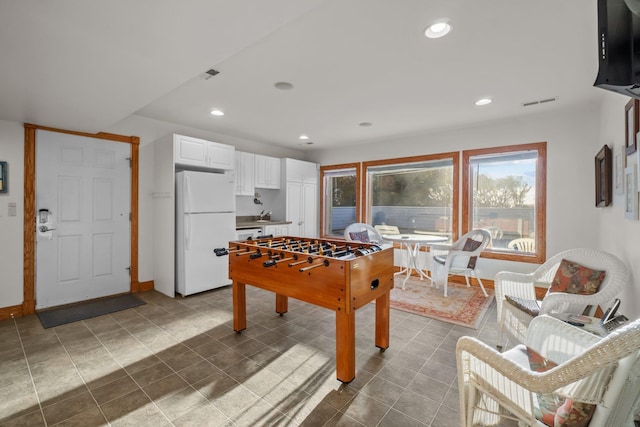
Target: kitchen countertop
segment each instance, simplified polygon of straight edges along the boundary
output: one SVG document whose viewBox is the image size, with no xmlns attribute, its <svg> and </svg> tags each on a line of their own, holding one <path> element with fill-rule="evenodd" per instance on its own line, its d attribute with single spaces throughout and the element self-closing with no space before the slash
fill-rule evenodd
<svg viewBox="0 0 640 427">
<path fill-rule="evenodd" d="M 243 229 L 253 228 L 257 228 L 272 225 L 278 225 L 291 224 L 291 221 L 264 220 L 240 219 L 238 218 L 236 221 L 236 230 Z"/>
</svg>

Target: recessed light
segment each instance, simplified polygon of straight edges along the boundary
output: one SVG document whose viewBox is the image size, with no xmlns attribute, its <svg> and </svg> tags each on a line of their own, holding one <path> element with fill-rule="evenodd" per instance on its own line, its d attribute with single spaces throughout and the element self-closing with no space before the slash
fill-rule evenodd
<svg viewBox="0 0 640 427">
<path fill-rule="evenodd" d="M 437 22 L 431 25 L 426 29 L 424 33 L 427 38 L 431 38 L 433 39 L 442 37 L 448 34 L 452 30 L 452 25 L 446 19 L 442 19 Z"/>
<path fill-rule="evenodd" d="M 278 82 L 274 84 L 275 88 L 279 89 L 280 90 L 288 90 L 293 89 L 293 85 L 291 83 L 287 82 Z"/>
<path fill-rule="evenodd" d="M 490 104 L 492 101 L 492 99 L 490 98 L 482 98 L 478 100 L 475 103 L 476 106 L 482 106 Z"/>
<path fill-rule="evenodd" d="M 210 112 L 211 115 L 216 116 L 223 116 L 224 114 L 225 113 L 220 110 L 216 109 L 212 109 Z"/>
<path fill-rule="evenodd" d="M 303 134 L 299 136 L 300 141 L 301 140 L 305 140 L 309 139 L 309 136 Z"/>
<path fill-rule="evenodd" d="M 368 122 L 363 122 L 359 123 L 359 126 L 364 127 L 369 127 L 373 125 L 372 123 Z"/>
</svg>

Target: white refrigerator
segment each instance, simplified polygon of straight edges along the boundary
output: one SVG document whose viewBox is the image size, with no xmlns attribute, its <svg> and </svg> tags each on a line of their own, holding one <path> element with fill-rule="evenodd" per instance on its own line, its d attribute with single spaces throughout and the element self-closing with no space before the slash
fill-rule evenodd
<svg viewBox="0 0 640 427">
<path fill-rule="evenodd" d="M 235 240 L 235 177 L 233 173 L 213 173 L 190 171 L 176 172 L 176 292 L 184 296 L 231 284 L 228 273 L 228 256 L 216 256 L 214 248 L 227 248 L 230 241 Z"/>
</svg>

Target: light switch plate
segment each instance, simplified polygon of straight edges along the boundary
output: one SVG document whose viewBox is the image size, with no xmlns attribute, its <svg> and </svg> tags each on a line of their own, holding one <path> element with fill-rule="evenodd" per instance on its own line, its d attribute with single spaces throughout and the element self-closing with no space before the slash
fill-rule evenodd
<svg viewBox="0 0 640 427">
<path fill-rule="evenodd" d="M 15 217 L 17 213 L 16 214 L 17 209 L 16 204 L 15 202 L 10 202 L 8 205 L 8 216 L 13 216 Z"/>
</svg>

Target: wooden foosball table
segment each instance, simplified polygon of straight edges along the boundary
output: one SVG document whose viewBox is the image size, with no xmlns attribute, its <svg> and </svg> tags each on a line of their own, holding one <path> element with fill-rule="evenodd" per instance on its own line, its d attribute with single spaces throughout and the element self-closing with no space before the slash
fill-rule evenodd
<svg viewBox="0 0 640 427">
<path fill-rule="evenodd" d="M 229 242 L 229 248 L 216 249 L 217 255 L 229 255 L 229 273 L 233 283 L 233 327 L 236 333 L 246 329 L 246 284 L 275 292 L 275 311 L 282 315 L 288 311 L 288 297 L 293 298 L 335 311 L 336 321 L 336 367 L 337 379 L 348 384 L 355 378 L 355 311 L 375 299 L 375 345 L 384 351 L 389 345 L 390 291 L 393 287 L 393 248 L 383 249 L 376 245 L 335 239 L 309 239 L 290 236 L 274 238 L 263 238 L 255 240 Z"/>
</svg>

